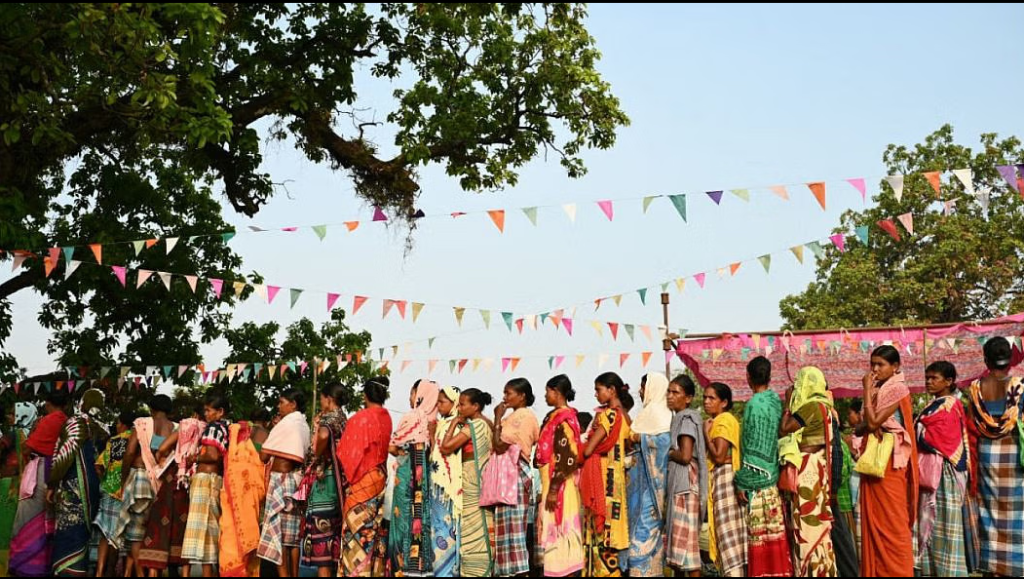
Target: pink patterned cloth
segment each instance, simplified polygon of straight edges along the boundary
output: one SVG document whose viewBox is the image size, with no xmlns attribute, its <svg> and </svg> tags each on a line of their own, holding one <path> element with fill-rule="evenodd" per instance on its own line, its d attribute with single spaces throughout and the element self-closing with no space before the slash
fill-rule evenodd
<svg viewBox="0 0 1024 579">
<path fill-rule="evenodd" d="M 191 476 L 197 472 L 198 463 L 194 462 L 188 465 L 187 458 L 198 454 L 200 447 L 200 441 L 201 435 L 207 424 L 199 419 L 188 418 L 181 421 L 179 425 L 177 446 L 174 455 L 174 460 L 178 463 L 177 488 L 188 488 Z"/>
<path fill-rule="evenodd" d="M 896 439 L 893 452 L 893 467 L 898 470 L 906 467 L 909 463 L 914 445 L 911 432 L 896 420 L 895 413 L 882 424 L 883 430 L 894 435 Z M 894 375 L 881 386 L 876 395 L 876 408 L 880 409 L 896 405 L 911 394 L 905 382 L 905 374 L 901 372 Z M 913 416 L 903 416 L 904 423 L 912 424 Z"/>
</svg>

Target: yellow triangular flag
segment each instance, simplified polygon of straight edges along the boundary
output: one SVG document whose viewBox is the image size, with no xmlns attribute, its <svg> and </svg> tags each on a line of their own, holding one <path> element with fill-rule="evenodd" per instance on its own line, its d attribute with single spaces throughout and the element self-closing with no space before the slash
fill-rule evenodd
<svg viewBox="0 0 1024 579">
<path fill-rule="evenodd" d="M 424 307 L 423 303 L 412 302 L 412 314 L 413 322 L 415 323 Z"/>
<path fill-rule="evenodd" d="M 462 307 L 455 307 L 454 310 L 455 316 L 459 327 L 461 327 L 464 313 L 466 308 Z"/>
<path fill-rule="evenodd" d="M 603 332 L 601 322 L 592 320 L 590 323 L 599 336 L 603 337 Z"/>
<path fill-rule="evenodd" d="M 685 287 L 685 278 L 676 278 L 675 282 L 678 292 L 683 292 Z"/>
<path fill-rule="evenodd" d="M 613 296 L 613 298 L 612 298 L 616 305 L 618 307 L 621 303 L 622 297 L 621 293 L 620 295 Z"/>
<path fill-rule="evenodd" d="M 804 246 L 802 245 L 791 247 L 791 251 L 801 264 L 804 262 L 803 255 Z"/>
<path fill-rule="evenodd" d="M 585 357 L 585 355 L 578 355 L 575 357 L 576 367 L 578 368 L 583 364 Z"/>
</svg>

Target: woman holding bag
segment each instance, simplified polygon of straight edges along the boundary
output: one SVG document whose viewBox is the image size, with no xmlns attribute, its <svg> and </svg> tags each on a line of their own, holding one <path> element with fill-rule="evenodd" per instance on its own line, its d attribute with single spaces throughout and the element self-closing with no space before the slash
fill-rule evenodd
<svg viewBox="0 0 1024 579">
<path fill-rule="evenodd" d="M 531 384 L 524 378 L 517 378 L 508 382 L 504 389 L 504 401 L 495 408 L 494 453 L 499 454 L 516 453 L 510 460 L 515 466 L 513 481 L 517 479 L 515 503 L 495 505 L 495 573 L 500 576 L 514 576 L 527 574 L 529 570 L 528 525 L 534 493 L 532 472 L 530 462 L 534 446 L 539 438 L 539 424 L 535 415 L 529 408 L 535 400 Z M 505 418 L 506 410 L 512 410 L 511 414 Z"/>
<path fill-rule="evenodd" d="M 890 460 L 880 453 L 885 468 L 883 477 L 865 476 L 861 479 L 860 494 L 862 536 L 861 571 L 865 577 L 914 576 L 914 557 L 912 535 L 917 513 L 918 499 L 918 471 L 916 441 L 910 432 L 913 418 L 910 393 L 900 369 L 900 354 L 893 346 L 883 345 L 874 350 L 871 357 L 871 370 L 863 379 L 864 389 L 863 396 L 865 447 L 861 461 L 871 457 L 872 438 L 878 443 L 884 434 L 891 435 L 893 447 Z M 857 470 L 864 473 L 860 461 Z"/>
</svg>

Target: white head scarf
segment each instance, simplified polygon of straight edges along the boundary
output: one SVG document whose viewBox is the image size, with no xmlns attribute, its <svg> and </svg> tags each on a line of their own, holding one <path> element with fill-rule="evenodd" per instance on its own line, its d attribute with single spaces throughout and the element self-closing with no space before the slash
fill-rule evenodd
<svg viewBox="0 0 1024 579">
<path fill-rule="evenodd" d="M 654 435 L 669 432 L 673 415 L 667 405 L 667 394 L 669 383 L 665 375 L 657 372 L 652 372 L 647 374 L 644 397 L 643 406 L 637 417 L 633 422 L 631 428 L 634 433 Z"/>
</svg>

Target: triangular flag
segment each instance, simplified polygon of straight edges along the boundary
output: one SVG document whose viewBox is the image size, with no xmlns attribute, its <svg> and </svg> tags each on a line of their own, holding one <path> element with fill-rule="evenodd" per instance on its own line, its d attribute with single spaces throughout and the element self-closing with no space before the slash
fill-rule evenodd
<svg viewBox="0 0 1024 579">
<path fill-rule="evenodd" d="M 403 300 L 396 300 L 395 303 L 398 309 L 400 317 L 404 320 L 406 315 L 407 301 Z"/>
<path fill-rule="evenodd" d="M 299 288 L 290 288 L 290 308 L 294 308 L 295 305 L 304 290 Z"/>
<path fill-rule="evenodd" d="M 186 365 L 180 365 L 182 366 L 178 366 L 177 377 L 181 378 L 186 371 L 190 368 Z M 261 363 L 256 365 L 261 366 Z"/>
<path fill-rule="evenodd" d="M 402 373 L 404 373 L 412 362 L 411 360 L 404 360 L 402 363 L 400 371 Z"/>
<path fill-rule="evenodd" d="M 831 236 L 830 235 L 830 239 L 840 252 L 845 252 L 845 236 L 842 234 L 835 234 Z"/>
<path fill-rule="evenodd" d="M 151 248 L 157 244 L 159 240 L 160 239 L 153 238 L 155 239 L 149 239 L 145 241 L 145 245 L 147 249 Z"/>
<path fill-rule="evenodd" d="M 60 254 L 60 248 L 50 248 L 48 251 L 48 256 L 44 258 L 45 274 L 48 277 L 56 267 L 58 263 Z"/>
<path fill-rule="evenodd" d="M 936 198 L 941 196 L 940 186 L 941 188 L 941 175 L 939 171 L 932 171 L 930 172 L 925 172 L 924 175 L 927 180 L 932 187 L 936 194 Z"/>
<path fill-rule="evenodd" d="M 729 266 L 730 270 L 730 275 L 733 277 L 741 266 L 741 262 L 735 262 Z"/>
<path fill-rule="evenodd" d="M 624 324 L 624 327 L 631 341 L 635 341 L 635 326 L 632 324 Z"/>
<path fill-rule="evenodd" d="M 449 363 L 450 373 L 454 374 L 457 363 L 457 361 L 455 360 L 449 360 Z"/>
<path fill-rule="evenodd" d="M 198 277 L 193 275 L 186 275 L 185 278 L 193 293 L 195 293 L 197 285 Z"/>
<path fill-rule="evenodd" d="M 1014 191 L 1021 192 L 1017 184 L 1015 167 L 1012 165 L 1001 165 L 996 167 L 999 173 Z"/>
<path fill-rule="evenodd" d="M 359 221 L 346 221 L 348 222 L 344 222 L 344 224 L 349 232 L 353 232 L 355 230 L 359 227 L 360 223 Z"/>
<path fill-rule="evenodd" d="M 646 196 L 643 198 L 642 205 L 643 213 L 646 214 L 649 207 L 651 203 L 657 196 Z"/>
<path fill-rule="evenodd" d="M 512 331 L 513 317 L 513 312 L 502 312 L 501 315 L 510 332 Z"/>
<path fill-rule="evenodd" d="M 814 241 L 806 244 L 806 247 L 810 249 L 817 259 L 818 258 L 822 257 L 823 253 L 823 249 L 819 241 Z"/>
<path fill-rule="evenodd" d="M 640 328 L 642 332 L 646 337 L 648 341 L 653 341 L 653 336 L 652 331 L 650 326 L 646 325 L 641 325 Z"/>
<path fill-rule="evenodd" d="M 855 231 L 857 236 L 863 244 L 867 245 L 869 241 L 869 227 L 865 225 L 856 227 Z"/>
<path fill-rule="evenodd" d="M 111 367 L 101 367 L 99 377 L 100 380 L 103 380 L 109 373 L 112 369 Z"/>
<path fill-rule="evenodd" d="M 167 272 L 157 272 L 158 277 L 159 277 L 165 286 L 165 288 L 169 291 L 171 286 L 172 274 Z"/>
<path fill-rule="evenodd" d="M 428 338 L 428 349 L 431 348 L 432 348 L 433 344 L 436 339 L 436 337 L 432 337 Z"/>
<path fill-rule="evenodd" d="M 213 289 L 216 297 L 219 299 L 221 295 L 223 286 L 223 280 L 214 278 L 208 278 L 208 281 Z"/>
<path fill-rule="evenodd" d="M 573 204 L 562 204 L 563 209 L 569 218 L 572 223 L 575 223 L 576 214 L 577 208 L 576 204 L 572 203 Z"/>
<path fill-rule="evenodd" d="M 63 250 L 64 258 L 66 262 L 72 261 L 75 249 L 74 247 L 64 247 Z"/>
<path fill-rule="evenodd" d="M 353 301 L 353 307 L 352 314 L 354 317 L 359 310 L 366 302 L 369 298 L 362 296 L 354 296 Z"/>
<path fill-rule="evenodd" d="M 621 302 L 622 296 L 620 293 L 619 295 L 613 296 L 612 299 L 617 307 L 620 306 Z"/>
<path fill-rule="evenodd" d="M 454 311 L 455 317 L 460 328 L 461 327 L 464 313 L 466 308 L 462 307 L 453 307 Z"/>
<path fill-rule="evenodd" d="M 669 198 L 677 212 L 685 223 L 687 220 L 687 199 L 685 194 L 681 194 L 677 195 L 670 195 Z"/>
<path fill-rule="evenodd" d="M 516 369 L 521 360 L 521 358 L 512 358 L 511 367 L 511 372 L 515 372 Z"/>
<path fill-rule="evenodd" d="M 380 207 L 374 206 L 374 214 L 372 219 L 374 222 L 383 221 L 387 221 L 387 217 L 384 213 Z"/>
<path fill-rule="evenodd" d="M 166 379 L 170 377 L 170 374 L 173 368 L 173 366 L 167 365 L 162 368 L 164 378 Z"/>
<path fill-rule="evenodd" d="M 538 225 L 537 224 L 537 207 L 526 207 L 522 209 L 524 213 L 534 226 Z"/>
<path fill-rule="evenodd" d="M 428 374 L 433 374 L 437 364 L 438 364 L 439 360 L 435 359 L 432 359 L 428 361 Z"/>
<path fill-rule="evenodd" d="M 563 355 L 558 355 L 560 356 L 555 356 L 555 362 L 554 369 L 557 370 L 563 364 L 565 360 L 565 356 Z"/>
<path fill-rule="evenodd" d="M 879 220 L 877 223 L 878 226 L 885 231 L 892 237 L 897 241 L 901 241 L 901 236 L 894 222 L 890 219 L 886 219 L 884 220 Z"/>
<path fill-rule="evenodd" d="M 245 289 L 247 285 L 245 282 L 233 282 L 233 288 L 235 296 L 240 296 Z"/>
<path fill-rule="evenodd" d="M 789 196 L 786 187 L 783 185 L 770 186 L 769 188 L 771 191 L 784 200 L 789 200 Z"/>
<path fill-rule="evenodd" d="M 490 323 L 490 310 L 480 310 L 480 314 L 484 322 L 486 329 L 489 329 Z"/>
<path fill-rule="evenodd" d="M 500 232 L 503 232 L 505 216 L 505 210 L 490 210 L 487 212 L 493 222 Z"/>
<path fill-rule="evenodd" d="M 702 272 L 694 275 L 694 278 L 697 282 L 700 288 L 703 289 L 704 287 L 706 275 L 707 274 Z"/>
<path fill-rule="evenodd" d="M 267 303 L 271 304 L 281 288 L 278 286 L 271 286 L 266 286 L 267 292 Z"/>
<path fill-rule="evenodd" d="M 811 183 L 807 183 L 807 185 L 824 211 L 826 208 L 826 197 L 825 182 L 813 182 Z"/>
<path fill-rule="evenodd" d="M 685 282 L 686 282 L 685 278 L 678 278 L 675 280 L 675 284 L 678 292 L 683 292 L 685 288 Z"/>
<path fill-rule="evenodd" d="M 278 370 L 278 366 L 274 365 L 268 365 L 267 369 L 268 371 L 268 375 L 271 380 L 273 380 Z"/>
<path fill-rule="evenodd" d="M 413 302 L 412 305 L 412 314 L 413 322 L 416 322 L 425 304 L 421 303 Z"/>
<path fill-rule="evenodd" d="M 862 201 L 866 201 L 866 182 L 864 178 L 854 178 L 850 179 L 845 180 L 862 194 Z"/>
<path fill-rule="evenodd" d="M 975 195 L 975 188 L 973 182 L 973 174 L 970 168 L 964 169 L 956 169 L 952 171 L 953 175 L 961 182 L 964 187 L 966 193 L 970 195 Z"/>
<path fill-rule="evenodd" d="M 643 305 L 646 305 L 646 302 L 647 288 L 642 288 L 637 290 L 638 293 L 641 301 Z"/>
<path fill-rule="evenodd" d="M 112 271 L 114 272 L 117 278 L 124 288 L 126 285 L 126 268 L 121 266 L 111 266 Z"/>
<path fill-rule="evenodd" d="M 596 202 L 604 214 L 605 214 L 609 221 L 613 221 L 613 202 L 610 200 L 605 200 Z"/>
<path fill-rule="evenodd" d="M 30 255 L 22 254 L 20 255 L 15 255 L 13 261 L 12 270 L 10 271 L 15 271 L 25 262 Z"/>
<path fill-rule="evenodd" d="M 722 267 L 717 269 L 718 278 L 723 279 L 725 274 L 728 270 L 728 268 L 726 267 Z"/>
<path fill-rule="evenodd" d="M 394 305 L 395 301 L 388 299 L 383 299 L 382 304 L 383 308 L 382 319 L 387 317 L 387 315 L 390 311 Z"/>
<path fill-rule="evenodd" d="M 65 273 L 65 280 L 67 280 L 75 271 L 79 266 L 81 262 L 73 260 L 67 263 Z"/>
<path fill-rule="evenodd" d="M 642 367 L 647 367 L 649 363 L 652 356 L 652 352 L 643 352 L 641 355 Z"/>
<path fill-rule="evenodd" d="M 140 288 L 151 276 L 154 272 L 149 270 L 141 269 L 137 269 L 137 282 L 136 289 Z"/>
<path fill-rule="evenodd" d="M 102 264 L 102 244 L 90 244 L 90 248 L 94 255 L 98 264 Z"/>
<path fill-rule="evenodd" d="M 563 318 L 561 321 L 563 326 L 567 332 L 570 336 L 572 335 L 573 321 L 571 318 Z"/>
<path fill-rule="evenodd" d="M 472 371 L 475 372 L 477 371 L 480 365 L 482 360 L 480 358 L 477 358 L 473 359 Z"/>
<path fill-rule="evenodd" d="M 990 188 L 984 188 L 976 193 L 976 198 L 978 202 L 982 207 L 987 219 L 987 214 L 989 209 L 991 192 Z"/>
<path fill-rule="evenodd" d="M 595 320 L 591 320 L 590 323 L 599 336 L 603 337 L 603 329 L 600 321 Z"/>
<path fill-rule="evenodd" d="M 766 273 L 770 273 L 771 258 L 771 254 L 766 254 L 759 257 L 758 259 L 764 268 Z"/>
<path fill-rule="evenodd" d="M 610 329 L 613 339 L 613 340 L 617 340 L 617 336 L 618 332 L 619 324 L 614 322 L 608 322 L 608 325 Z"/>
<path fill-rule="evenodd" d="M 327 293 L 327 311 L 330 312 L 333 308 L 335 304 L 340 297 L 340 294 L 334 293 Z"/>
<path fill-rule="evenodd" d="M 909 212 L 904 214 L 897 216 L 897 218 L 910 234 L 913 235 L 914 231 L 913 217 L 912 213 Z"/>
<path fill-rule="evenodd" d="M 321 241 L 325 238 L 327 231 L 327 225 L 318 225 L 316 226 L 312 226 L 312 229 Z"/>
<path fill-rule="evenodd" d="M 598 369 L 602 369 L 606 363 L 608 358 L 608 354 L 600 354 L 598 360 Z"/>
<path fill-rule="evenodd" d="M 904 185 L 904 175 L 891 175 L 884 178 L 893 190 L 897 202 L 901 202 Z"/>
<path fill-rule="evenodd" d="M 629 353 L 623 353 L 621 354 L 620 355 L 620 368 L 624 366 L 628 359 L 630 355 Z"/>
<path fill-rule="evenodd" d="M 132 242 L 136 256 L 140 254 L 142 250 L 145 246 L 145 240 L 137 240 Z"/>
<path fill-rule="evenodd" d="M 508 369 L 510 362 L 511 362 L 511 358 L 501 358 L 502 370 L 502 372 L 506 372 Z"/>
<path fill-rule="evenodd" d="M 801 264 L 803 264 L 803 252 L 804 248 L 802 244 L 791 248 L 790 250 Z"/>
<path fill-rule="evenodd" d="M 468 359 L 460 359 L 458 363 L 458 370 L 460 374 L 464 371 L 465 368 L 468 363 Z"/>
<path fill-rule="evenodd" d="M 166 253 L 169 254 L 173 250 L 177 243 L 179 239 L 180 238 L 176 237 L 171 238 L 165 238 L 166 249 Z"/>
<path fill-rule="evenodd" d="M 744 188 L 745 189 L 734 189 L 730 190 L 730 192 L 744 201 L 749 203 L 750 197 L 749 190 Z"/>
</svg>

